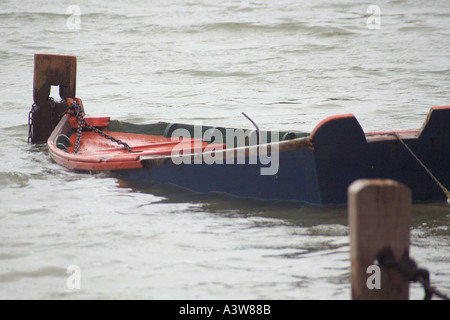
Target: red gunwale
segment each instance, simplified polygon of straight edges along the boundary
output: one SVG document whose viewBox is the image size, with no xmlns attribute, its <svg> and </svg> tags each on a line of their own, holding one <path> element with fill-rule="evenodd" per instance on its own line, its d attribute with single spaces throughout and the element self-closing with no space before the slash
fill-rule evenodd
<svg viewBox="0 0 450 320">
<path fill-rule="evenodd" d="M 109 125 L 110 117 L 96 116 L 90 115 L 86 115 L 85 114 L 84 119 L 89 125 L 96 127 L 106 127 Z M 74 130 L 78 128 L 78 119 L 74 116 L 69 118 L 69 122 L 71 126 Z"/>
<path fill-rule="evenodd" d="M 372 136 L 381 136 L 385 135 L 394 136 L 394 134 L 398 134 L 402 135 L 411 136 L 418 135 L 420 132 L 420 130 L 400 130 L 396 131 L 378 131 L 364 132 L 365 135 L 369 137 Z M 347 118 L 352 118 L 355 116 L 352 114 L 344 114 L 340 115 L 336 115 L 328 117 L 319 122 L 313 130 L 310 136 L 314 136 L 315 132 L 326 123 L 337 120 Z M 431 108 L 434 109 L 445 109 L 450 107 L 434 107 L 436 108 Z"/>
</svg>

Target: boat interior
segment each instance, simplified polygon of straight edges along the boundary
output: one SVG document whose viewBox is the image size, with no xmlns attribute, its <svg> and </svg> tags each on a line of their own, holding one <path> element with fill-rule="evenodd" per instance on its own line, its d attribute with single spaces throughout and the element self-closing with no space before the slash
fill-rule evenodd
<svg viewBox="0 0 450 320">
<path fill-rule="evenodd" d="M 86 115 L 84 119 L 92 126 L 100 131 L 96 132 L 83 128 L 79 145 L 78 154 L 113 154 L 128 153 L 128 150 L 118 143 L 108 138 L 108 136 L 126 143 L 131 149 L 133 153 L 140 153 L 160 155 L 170 155 L 174 147 L 186 148 L 189 144 L 193 152 L 200 152 L 208 145 L 215 150 L 253 145 L 257 143 L 270 143 L 274 140 L 281 141 L 290 140 L 309 136 L 308 133 L 293 131 L 276 132 L 204 126 L 162 122 L 147 124 L 134 124 L 115 120 L 111 120 L 107 117 L 90 116 Z M 68 153 L 75 153 L 75 147 L 78 137 L 78 120 L 74 117 L 69 117 L 57 137 L 55 143 L 56 147 Z"/>
</svg>

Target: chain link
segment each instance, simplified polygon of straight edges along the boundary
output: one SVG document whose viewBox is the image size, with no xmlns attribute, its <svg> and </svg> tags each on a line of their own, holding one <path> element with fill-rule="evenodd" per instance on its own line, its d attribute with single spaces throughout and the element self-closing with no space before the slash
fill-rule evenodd
<svg viewBox="0 0 450 320">
<path fill-rule="evenodd" d="M 28 143 L 33 143 L 34 137 L 34 124 L 36 112 L 39 106 L 35 103 L 33 103 L 30 111 L 28 115 L 28 124 L 29 128 L 28 133 L 28 140 L 27 138 Z M 53 98 L 49 96 L 48 101 L 50 106 L 51 112 L 51 119 L 50 119 L 52 127 L 53 129 L 57 124 L 62 116 L 56 114 L 55 102 Z"/>
<path fill-rule="evenodd" d="M 130 146 L 125 142 L 115 138 L 103 132 L 97 128 L 92 126 L 85 121 L 87 120 L 84 119 L 82 106 L 75 101 L 69 108 L 66 113 L 69 113 L 74 114 L 78 121 L 77 136 L 74 152 L 77 154 L 79 150 L 81 142 L 83 126 L 93 131 L 103 137 L 110 140 L 115 143 L 122 145 L 131 153 L 133 152 Z M 73 113 L 72 112 L 73 109 Z"/>
<path fill-rule="evenodd" d="M 34 120 L 35 112 L 37 107 L 37 103 L 33 103 L 30 111 L 28 115 L 28 124 L 29 128 L 28 133 L 28 143 L 32 143 L 33 141 Z"/>
<path fill-rule="evenodd" d="M 48 99 L 51 110 L 51 120 L 52 128 L 56 127 L 56 126 L 60 119 L 58 119 L 58 117 L 56 113 L 55 102 L 53 97 L 49 97 Z"/>
</svg>

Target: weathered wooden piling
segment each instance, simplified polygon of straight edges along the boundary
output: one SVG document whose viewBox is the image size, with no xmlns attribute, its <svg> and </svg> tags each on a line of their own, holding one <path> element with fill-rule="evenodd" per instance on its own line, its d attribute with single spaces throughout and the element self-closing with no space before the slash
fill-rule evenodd
<svg viewBox="0 0 450 320">
<path fill-rule="evenodd" d="M 386 248 L 390 248 L 396 261 L 400 261 L 402 257 L 409 257 L 410 225 L 411 205 L 412 199 L 410 189 L 403 184 L 392 180 L 356 180 L 348 189 L 348 211 L 350 239 L 352 300 L 409 300 L 409 281 L 395 268 L 380 267 L 376 263 L 377 256 Z"/>
<path fill-rule="evenodd" d="M 75 56 L 68 56 L 44 54 L 35 54 L 34 61 L 33 97 L 34 101 L 32 108 L 29 114 L 29 130 L 28 141 L 31 143 L 45 143 L 49 137 L 59 120 L 60 115 L 66 111 L 68 106 L 65 102 L 61 103 L 53 101 L 50 96 L 52 86 L 58 86 L 60 98 L 63 100 L 70 98 L 75 99 L 76 89 L 76 80 L 77 60 Z"/>
</svg>

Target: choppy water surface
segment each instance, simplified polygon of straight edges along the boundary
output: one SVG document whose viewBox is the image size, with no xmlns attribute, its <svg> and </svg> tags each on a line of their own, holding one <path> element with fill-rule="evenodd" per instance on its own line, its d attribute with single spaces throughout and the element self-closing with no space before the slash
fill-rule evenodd
<svg viewBox="0 0 450 320">
<path fill-rule="evenodd" d="M 58 1 L 39 2 L 2 0 L 0 11 L 0 299 L 79 299 L 139 298 L 158 299 L 350 299 L 348 230 L 345 207 L 313 207 L 301 204 L 249 201 L 214 195 L 202 196 L 158 185 L 137 191 L 109 174 L 79 174 L 62 169 L 51 161 L 45 147 L 26 145 L 27 116 L 32 100 L 33 53 L 69 54 L 78 56 L 77 95 L 82 98 L 88 112 L 134 122 L 169 121 L 201 121 L 206 124 L 239 127 L 252 127 L 240 112 L 247 112 L 262 128 L 310 130 L 326 116 L 353 112 L 366 130 L 420 128 L 431 106 L 450 104 L 450 7 L 447 0 L 381 1 L 289 1 L 76 1 L 80 12 L 80 30 L 71 30 L 69 3 Z M 450 291 L 449 261 L 450 257 L 450 207 L 445 203 L 415 205 L 412 220 L 411 256 L 422 266 L 430 270 L 433 284 L 444 292 Z M 75 264 L 81 269 L 81 290 L 68 290 L 66 268 Z M 368 5 L 376 5 L 381 11 L 380 29 L 368 29 Z M 416 300 L 422 297 L 422 290 L 413 284 L 410 296 Z"/>
</svg>

